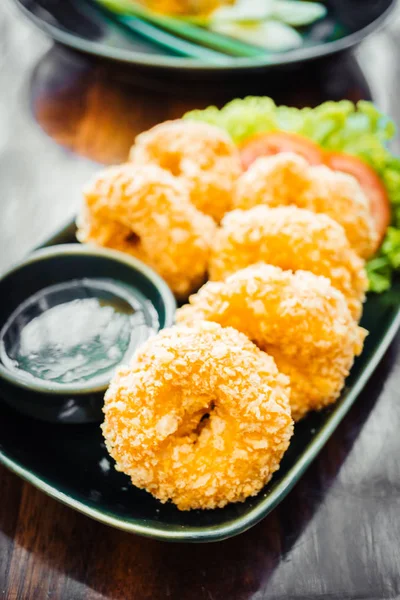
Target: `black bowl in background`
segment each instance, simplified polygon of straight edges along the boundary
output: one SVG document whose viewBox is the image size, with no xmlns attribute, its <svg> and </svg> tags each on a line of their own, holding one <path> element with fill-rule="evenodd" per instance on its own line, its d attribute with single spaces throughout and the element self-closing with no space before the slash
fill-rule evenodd
<svg viewBox="0 0 400 600">
<path fill-rule="evenodd" d="M 249 75 L 257 75 L 266 70 L 289 65 L 298 65 L 310 60 L 326 57 L 346 50 L 359 43 L 382 24 L 396 4 L 396 0 L 327 0 L 328 14 L 326 18 L 317 22 L 304 31 L 305 43 L 301 48 L 279 53 L 272 53 L 265 58 L 233 58 L 231 64 L 211 65 L 199 60 L 179 57 L 163 49 L 158 48 L 142 38 L 130 34 L 107 18 L 96 8 L 95 3 L 87 0 L 15 0 L 16 4 L 38 27 L 55 40 L 76 50 L 96 56 L 134 65 L 142 70 L 152 70 L 160 73 L 166 70 L 196 79 L 201 79 L 205 76 L 220 80 L 222 73 L 224 78 L 229 78 L 243 70 Z"/>
</svg>

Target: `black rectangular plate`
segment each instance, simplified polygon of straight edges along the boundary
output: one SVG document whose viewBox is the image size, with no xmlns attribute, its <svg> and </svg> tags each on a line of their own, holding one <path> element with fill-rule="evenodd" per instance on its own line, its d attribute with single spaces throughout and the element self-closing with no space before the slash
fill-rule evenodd
<svg viewBox="0 0 400 600">
<path fill-rule="evenodd" d="M 333 407 L 308 417 L 296 425 L 293 439 L 280 468 L 271 481 L 256 497 L 212 511 L 181 512 L 172 504 L 161 504 L 150 495 L 132 486 L 126 476 L 115 471 L 106 451 L 98 425 L 56 425 L 33 420 L 20 415 L 0 401 L 0 462 L 49 495 L 93 518 L 115 527 L 142 535 L 162 540 L 204 542 L 224 539 L 245 531 L 266 516 L 287 494 L 321 449 L 350 408 L 378 364 L 400 326 L 400 286 L 398 282 L 390 291 L 380 295 L 370 295 L 365 305 L 362 323 L 370 332 L 363 353 L 356 361 L 340 399 Z M 75 241 L 75 226 L 71 223 L 46 242 L 44 246 Z"/>
</svg>

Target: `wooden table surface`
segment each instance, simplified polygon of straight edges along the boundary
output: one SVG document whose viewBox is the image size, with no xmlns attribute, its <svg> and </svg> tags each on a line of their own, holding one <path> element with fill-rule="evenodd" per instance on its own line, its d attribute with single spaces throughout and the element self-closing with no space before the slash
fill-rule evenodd
<svg viewBox="0 0 400 600">
<path fill-rule="evenodd" d="M 15 600 L 101 600 L 191 600 L 338 599 L 381 600 L 400 597 L 400 344 L 397 338 L 357 402 L 310 469 L 280 506 L 255 528 L 237 538 L 212 545 L 167 544 L 144 539 L 103 526 L 56 502 L 0 467 L 0 597 Z M 348 96 L 354 100 L 368 95 L 368 87 L 353 58 L 348 57 L 278 80 L 265 77 L 260 81 L 238 80 L 234 86 L 217 84 L 210 86 L 156 80 L 110 64 L 97 63 L 53 45 L 3 1 L 0 7 L 0 269 L 4 269 L 73 215 L 79 203 L 81 186 L 99 164 L 123 160 L 135 134 L 162 119 L 179 115 L 189 107 L 225 102 L 236 94 L 269 93 L 281 102 L 304 104 Z M 400 22 L 396 13 L 386 30 L 373 37 L 356 53 L 377 103 L 400 123 L 399 92 Z"/>
</svg>

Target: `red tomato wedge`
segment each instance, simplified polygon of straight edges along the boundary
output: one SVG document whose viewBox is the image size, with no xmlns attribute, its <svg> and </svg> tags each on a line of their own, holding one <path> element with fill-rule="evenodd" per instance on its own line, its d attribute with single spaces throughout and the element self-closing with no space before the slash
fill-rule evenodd
<svg viewBox="0 0 400 600">
<path fill-rule="evenodd" d="M 272 131 L 270 132 L 257 134 L 249 138 L 242 143 L 240 147 L 241 159 L 244 170 L 247 170 L 252 163 L 259 157 L 264 156 L 271 156 L 283 152 L 292 152 L 302 156 L 312 165 L 316 165 L 323 164 L 324 158 L 322 149 L 314 142 L 300 135 L 294 133 L 282 131 Z"/>
<path fill-rule="evenodd" d="M 348 173 L 356 178 L 370 201 L 371 211 L 379 238 L 380 243 L 383 239 L 387 229 L 391 221 L 391 212 L 390 201 L 386 190 L 381 180 L 374 170 L 366 163 L 359 158 L 343 153 L 325 152 L 325 164 L 330 168 L 337 171 Z"/>
</svg>

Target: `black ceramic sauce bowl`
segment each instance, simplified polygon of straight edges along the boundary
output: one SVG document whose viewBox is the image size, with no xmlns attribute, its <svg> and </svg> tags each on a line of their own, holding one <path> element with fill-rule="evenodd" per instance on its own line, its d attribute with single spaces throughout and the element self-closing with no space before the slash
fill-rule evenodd
<svg viewBox="0 0 400 600">
<path fill-rule="evenodd" d="M 20 412 L 43 420 L 70 423 L 81 423 L 101 420 L 103 397 L 113 371 L 119 362 L 126 362 L 140 343 L 157 330 L 173 323 L 176 302 L 166 283 L 151 269 L 139 261 L 118 252 L 73 244 L 64 244 L 45 248 L 37 251 L 5 273 L 0 280 L 0 397 Z M 109 342 L 109 358 L 106 362 L 97 336 L 80 347 L 79 343 L 95 325 L 101 337 Z M 68 350 L 66 358 L 73 365 L 70 370 L 60 370 L 61 363 L 53 352 L 54 345 L 64 347 Z M 54 326 L 55 316 L 62 320 Z M 111 310 L 110 306 L 118 307 L 118 312 Z M 110 321 L 110 314 L 118 320 Z M 82 303 L 86 309 L 82 314 Z"/>
</svg>

